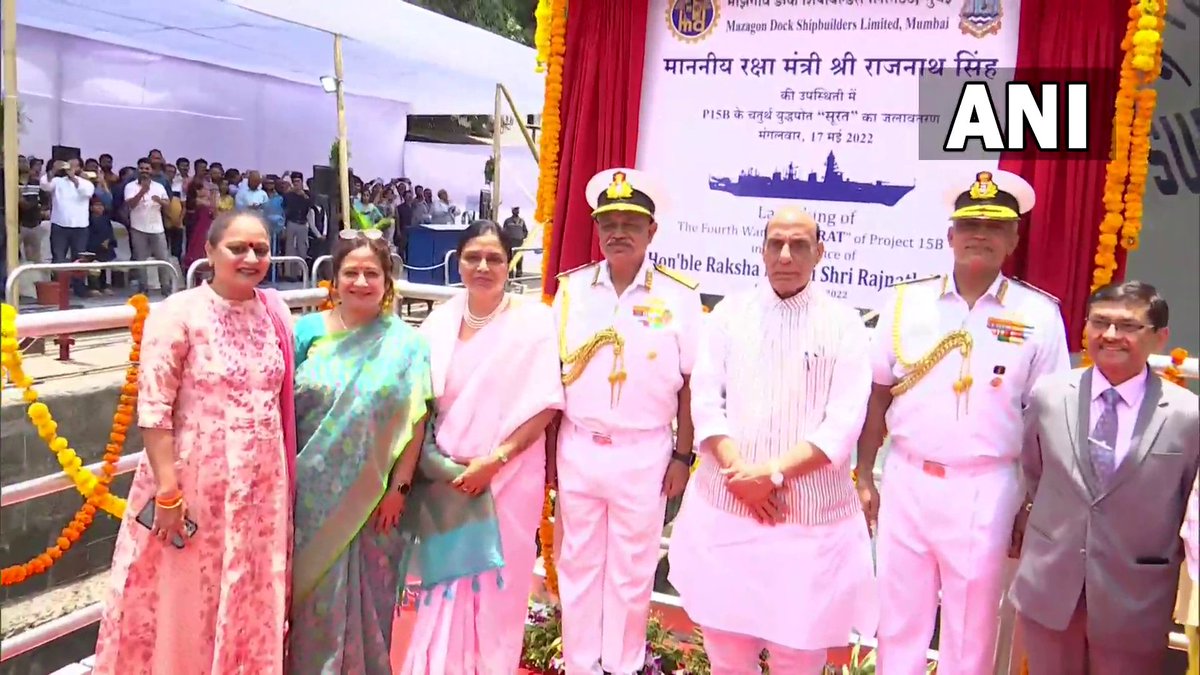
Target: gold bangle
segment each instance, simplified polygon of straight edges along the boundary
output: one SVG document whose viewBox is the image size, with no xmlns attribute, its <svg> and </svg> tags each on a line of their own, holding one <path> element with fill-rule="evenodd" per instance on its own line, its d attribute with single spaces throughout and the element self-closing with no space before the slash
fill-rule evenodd
<svg viewBox="0 0 1200 675">
<path fill-rule="evenodd" d="M 183 499 L 181 498 L 172 503 L 168 504 L 163 504 L 156 501 L 156 508 L 167 510 L 171 510 L 183 507 L 184 503 Z"/>
</svg>

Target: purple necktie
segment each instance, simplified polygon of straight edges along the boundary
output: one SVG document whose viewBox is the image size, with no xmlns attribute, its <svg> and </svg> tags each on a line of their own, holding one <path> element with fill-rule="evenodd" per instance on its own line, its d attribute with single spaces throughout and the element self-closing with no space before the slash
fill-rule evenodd
<svg viewBox="0 0 1200 675">
<path fill-rule="evenodd" d="M 1091 461 L 1096 474 L 1102 486 L 1107 486 L 1116 468 L 1115 455 L 1115 449 L 1118 427 L 1117 403 L 1122 400 L 1119 393 L 1112 387 L 1100 393 L 1104 408 L 1088 440 L 1089 444 Z"/>
</svg>

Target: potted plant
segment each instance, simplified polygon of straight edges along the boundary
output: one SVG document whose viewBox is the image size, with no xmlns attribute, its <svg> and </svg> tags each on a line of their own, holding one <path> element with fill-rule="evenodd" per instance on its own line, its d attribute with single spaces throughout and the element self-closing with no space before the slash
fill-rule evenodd
<svg viewBox="0 0 1200 675">
<path fill-rule="evenodd" d="M 557 606 L 535 604 L 531 606 L 526 629 L 521 663 L 522 673 L 541 675 L 562 675 L 564 671 L 561 631 L 562 627 L 561 612 Z M 688 654 L 691 647 L 678 641 L 662 623 L 658 615 L 652 615 L 648 626 L 646 666 L 642 671 L 644 675 L 674 675 L 681 672 L 690 675 L 707 675 L 707 664 L 704 671 L 693 670 L 688 664 Z"/>
</svg>

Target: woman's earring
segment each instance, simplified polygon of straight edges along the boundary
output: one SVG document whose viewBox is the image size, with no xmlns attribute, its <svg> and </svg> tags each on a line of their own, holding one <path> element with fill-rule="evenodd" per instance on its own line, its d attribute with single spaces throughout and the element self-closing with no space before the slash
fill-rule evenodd
<svg viewBox="0 0 1200 675">
<path fill-rule="evenodd" d="M 390 312 L 394 307 L 395 296 L 393 287 L 389 287 L 384 294 L 381 301 L 381 310 L 384 312 Z"/>
</svg>

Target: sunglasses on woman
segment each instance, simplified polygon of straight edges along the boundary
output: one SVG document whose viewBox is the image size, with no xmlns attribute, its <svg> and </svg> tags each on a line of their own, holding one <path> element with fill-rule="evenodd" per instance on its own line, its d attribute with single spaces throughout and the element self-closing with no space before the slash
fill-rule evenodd
<svg viewBox="0 0 1200 675">
<path fill-rule="evenodd" d="M 367 229 L 361 230 L 347 229 L 339 232 L 339 237 L 344 240 L 353 240 L 360 237 L 364 237 L 369 240 L 377 240 L 382 238 L 383 234 L 382 230 L 376 229 Z"/>
</svg>

